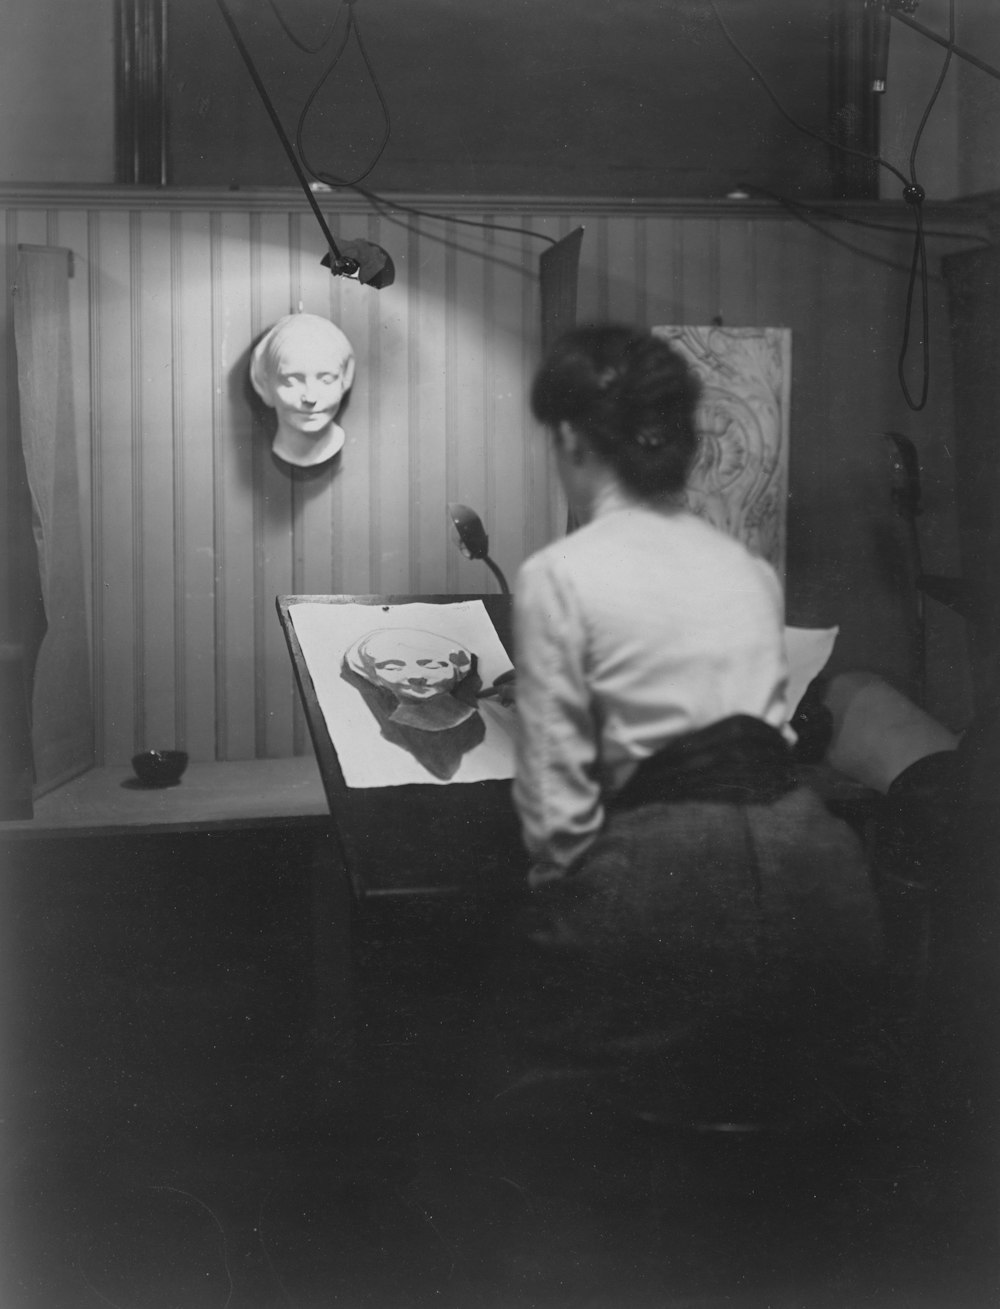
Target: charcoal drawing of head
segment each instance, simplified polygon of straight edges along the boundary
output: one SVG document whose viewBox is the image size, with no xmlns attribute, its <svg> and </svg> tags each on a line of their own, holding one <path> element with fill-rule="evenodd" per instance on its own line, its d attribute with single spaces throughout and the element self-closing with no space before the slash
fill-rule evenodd
<svg viewBox="0 0 1000 1309">
<path fill-rule="evenodd" d="M 392 720 L 426 731 L 441 731 L 455 726 L 469 718 L 475 709 L 455 699 L 450 693 L 473 669 L 473 655 L 459 644 L 438 634 L 414 629 L 379 629 L 366 634 L 348 650 L 345 658 L 352 671 L 391 694 L 397 703 Z"/>
<path fill-rule="evenodd" d="M 485 731 L 475 695 L 482 684 L 476 671 L 476 655 L 448 636 L 423 630 L 404 628 L 384 628 L 367 632 L 344 653 L 343 676 L 360 690 L 381 727 L 382 735 L 410 752 L 433 775 L 447 779 L 456 771 L 463 755 L 483 739 Z"/>
<path fill-rule="evenodd" d="M 256 393 L 276 414 L 277 428 L 272 447 L 273 453 L 284 462 L 305 468 L 327 462 L 342 449 L 345 439 L 344 431 L 334 420 L 355 377 L 354 351 L 346 335 L 331 321 L 314 314 L 298 313 L 281 317 L 261 339 L 251 355 L 250 379 Z"/>
</svg>

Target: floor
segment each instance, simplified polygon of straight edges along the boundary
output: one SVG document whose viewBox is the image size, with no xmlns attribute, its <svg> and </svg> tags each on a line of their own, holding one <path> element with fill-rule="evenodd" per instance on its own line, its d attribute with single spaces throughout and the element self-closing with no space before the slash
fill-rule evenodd
<svg viewBox="0 0 1000 1309">
<path fill-rule="evenodd" d="M 390 902 L 372 907 L 359 925 L 355 1041 L 319 1060 L 310 989 L 308 888 L 294 848 L 233 841 L 199 846 L 52 848 L 8 870 L 4 887 L 4 1233 L 1 1309 L 230 1309 L 440 1306 L 444 1309 L 722 1309 L 976 1309 L 997 1303 L 993 1148 L 974 1113 L 977 1067 L 957 1024 L 936 1020 L 907 1045 L 889 1111 L 879 1120 L 803 1135 L 691 1130 L 597 1114 L 565 1094 L 539 1115 L 470 1105 L 466 1073 L 482 958 L 481 929 L 464 911 Z"/>
</svg>

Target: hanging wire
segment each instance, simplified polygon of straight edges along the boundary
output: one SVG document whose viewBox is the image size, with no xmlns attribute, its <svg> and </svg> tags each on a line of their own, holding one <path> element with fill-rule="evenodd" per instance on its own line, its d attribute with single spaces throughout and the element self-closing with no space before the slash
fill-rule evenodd
<svg viewBox="0 0 1000 1309">
<path fill-rule="evenodd" d="M 217 6 L 266 110 L 282 146 L 325 238 L 332 256 L 336 260 L 341 259 L 341 253 L 325 218 L 311 190 L 306 176 L 258 71 L 229 8 L 226 0 L 216 0 Z"/>
<path fill-rule="evenodd" d="M 295 141 L 297 152 L 306 170 L 317 180 L 336 187 L 353 187 L 368 177 L 380 160 L 388 144 L 391 134 L 391 119 L 388 106 L 362 38 L 361 31 L 355 15 L 354 0 L 346 0 L 348 17 L 344 33 L 332 58 L 308 95 L 298 118 Z M 323 87 L 338 65 L 352 33 L 381 108 L 385 126 L 382 137 L 371 160 L 355 178 L 342 178 L 318 169 L 310 162 L 303 145 L 305 124 L 314 103 Z"/>
<path fill-rule="evenodd" d="M 912 18 L 906 10 L 900 7 L 904 0 L 896 0 L 891 14 L 902 24 L 919 33 L 926 38 L 947 49 L 964 61 L 1000 81 L 1000 69 L 981 59 L 968 50 L 961 47 L 952 39 L 946 39 Z M 918 7 L 913 3 L 912 8 Z"/>
<path fill-rule="evenodd" d="M 310 92 L 298 118 L 295 141 L 296 152 L 305 171 L 317 182 L 330 187 L 352 189 L 385 212 L 400 212 L 432 220 L 489 230 L 529 236 L 554 245 L 559 243 L 555 238 L 523 227 L 499 224 L 432 213 L 397 201 L 392 201 L 361 185 L 379 161 L 388 143 L 391 128 L 389 110 L 373 67 L 363 43 L 353 6 L 354 0 L 341 0 L 348 5 L 348 21 L 336 50 L 322 74 Z M 306 123 L 316 98 L 342 58 L 352 31 L 383 111 L 386 129 L 374 158 L 356 178 L 345 179 L 319 168 L 308 158 L 303 143 Z M 268 0 L 284 30 L 300 49 L 304 49 L 291 32 L 275 7 L 275 0 Z"/>
<path fill-rule="evenodd" d="M 814 215 L 819 214 L 826 218 L 837 218 L 837 215 L 794 200 L 754 184 L 740 183 L 740 189 L 766 196 L 786 209 L 793 217 L 832 242 L 862 257 L 898 272 L 910 273 L 911 264 L 904 264 L 840 237 L 823 226 Z M 912 228 L 892 228 L 861 222 L 861 225 L 870 229 L 911 234 Z"/>
<path fill-rule="evenodd" d="M 310 45 L 297 36 L 284 16 L 276 0 L 268 0 L 269 5 L 275 17 L 287 36 L 298 49 L 305 53 L 312 55 L 320 52 L 331 40 L 336 27 L 340 12 L 345 0 L 340 0 L 327 33 L 315 45 Z"/>
<path fill-rule="evenodd" d="M 385 212 L 397 211 L 437 221 L 528 236 L 555 245 L 559 242 L 549 235 L 525 228 L 437 214 L 387 199 L 359 184 L 373 169 L 388 142 L 390 129 L 389 112 L 375 73 L 362 42 L 353 9 L 354 0 L 341 0 L 348 5 L 348 23 L 334 55 L 309 97 L 299 117 L 294 148 L 285 131 L 277 112 L 225 0 L 215 1 L 230 32 L 303 191 L 335 259 L 340 259 L 341 254 L 308 180 L 310 176 L 324 186 L 352 189 Z M 343 53 L 352 30 L 374 85 L 386 119 L 386 131 L 376 157 L 356 179 L 346 180 L 316 169 L 303 154 L 302 139 L 306 118 L 319 90 L 335 69 Z M 274 10 L 283 28 L 292 40 L 302 48 L 280 15 Z"/>
<path fill-rule="evenodd" d="M 740 181 L 736 189 L 764 196 L 794 211 L 799 210 L 818 218 L 860 227 L 877 232 L 912 235 L 912 226 L 890 223 L 883 223 L 841 212 L 813 202 L 795 200 L 757 184 Z M 973 232 L 925 227 L 925 236 L 957 240 L 973 241 L 986 247 L 993 244 L 988 236 Z M 854 247 L 860 253 L 864 253 L 860 247 Z"/>
<path fill-rule="evenodd" d="M 897 374 L 904 398 L 911 409 L 918 411 L 924 408 L 929 390 L 930 364 L 928 283 L 926 247 L 922 208 L 925 193 L 917 178 L 915 160 L 922 133 L 938 97 L 950 64 L 954 48 L 954 0 L 949 0 L 949 35 L 945 60 L 933 91 L 925 108 L 911 147 L 909 162 L 909 176 L 878 154 L 847 146 L 797 120 L 784 108 L 761 71 L 732 35 L 714 0 L 708 2 L 727 42 L 756 78 L 781 115 L 796 129 L 834 149 L 866 159 L 888 170 L 903 183 L 903 200 L 913 208 L 915 229 L 913 253 L 909 269 L 902 342 L 897 364 Z M 922 379 L 919 399 L 914 400 L 905 376 L 906 359 L 909 349 L 914 294 L 918 275 L 921 283 L 922 329 Z"/>
<path fill-rule="evenodd" d="M 847 146 L 831 137 L 803 123 L 790 114 L 775 94 L 759 67 L 742 48 L 733 35 L 718 8 L 715 0 L 709 0 L 710 7 L 728 44 L 758 80 L 762 88 L 782 117 L 797 130 L 829 147 L 876 164 L 892 173 L 906 186 L 909 180 L 905 174 L 889 161 L 877 154 L 859 148 Z"/>
<path fill-rule="evenodd" d="M 949 0 L 949 25 L 948 46 L 938 78 L 924 111 L 913 140 L 909 158 L 910 184 L 904 190 L 904 199 L 913 206 L 916 229 L 913 256 L 907 292 L 903 335 L 897 369 L 900 385 L 908 405 L 916 411 L 922 410 L 926 403 L 929 389 L 930 361 L 928 288 L 926 245 L 923 224 L 922 206 L 925 193 L 917 178 L 916 157 L 923 132 L 943 85 L 952 60 L 955 32 L 955 0 Z M 905 375 L 905 366 L 909 343 L 914 292 L 919 264 L 921 287 L 922 361 L 922 381 L 919 401 L 914 402 Z"/>
<path fill-rule="evenodd" d="M 356 184 L 351 184 L 351 188 L 367 199 L 375 206 L 387 212 L 397 211 L 437 221 L 446 222 L 488 230 L 500 231 L 532 237 L 554 245 L 558 244 L 558 240 L 546 234 L 519 226 L 498 224 L 477 220 L 459 218 L 453 215 L 437 214 L 396 201 L 391 201 L 375 192 Z"/>
</svg>

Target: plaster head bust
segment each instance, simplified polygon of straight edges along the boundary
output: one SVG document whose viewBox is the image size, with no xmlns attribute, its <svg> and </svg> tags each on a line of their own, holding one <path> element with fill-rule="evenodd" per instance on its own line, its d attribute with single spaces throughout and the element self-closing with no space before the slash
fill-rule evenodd
<svg viewBox="0 0 1000 1309">
<path fill-rule="evenodd" d="M 355 363 L 353 348 L 344 333 L 332 321 L 313 314 L 302 313 L 283 316 L 266 332 L 252 352 L 250 368 L 251 383 L 263 402 L 276 411 L 278 428 L 271 448 L 277 457 L 296 466 L 310 466 L 326 462 L 344 446 L 344 430 L 334 421 L 344 397 L 354 381 Z"/>
<path fill-rule="evenodd" d="M 438 634 L 416 629 L 388 628 L 371 632 L 361 638 L 346 652 L 345 660 L 351 671 L 392 695 L 397 704 L 390 721 L 431 731 L 440 731 L 457 725 L 473 715 L 476 711 L 450 694 L 473 669 L 472 653 L 455 642 Z"/>
</svg>

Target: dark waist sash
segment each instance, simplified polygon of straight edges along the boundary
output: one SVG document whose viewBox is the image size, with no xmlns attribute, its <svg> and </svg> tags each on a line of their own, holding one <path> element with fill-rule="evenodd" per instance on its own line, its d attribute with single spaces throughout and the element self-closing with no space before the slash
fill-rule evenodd
<svg viewBox="0 0 1000 1309">
<path fill-rule="evenodd" d="M 641 763 L 629 782 L 608 803 L 609 810 L 631 809 L 645 804 L 684 801 L 709 801 L 743 804 L 767 804 L 776 800 L 799 784 L 791 748 L 780 732 L 759 719 L 746 715 L 735 715 L 675 740 Z"/>
</svg>

